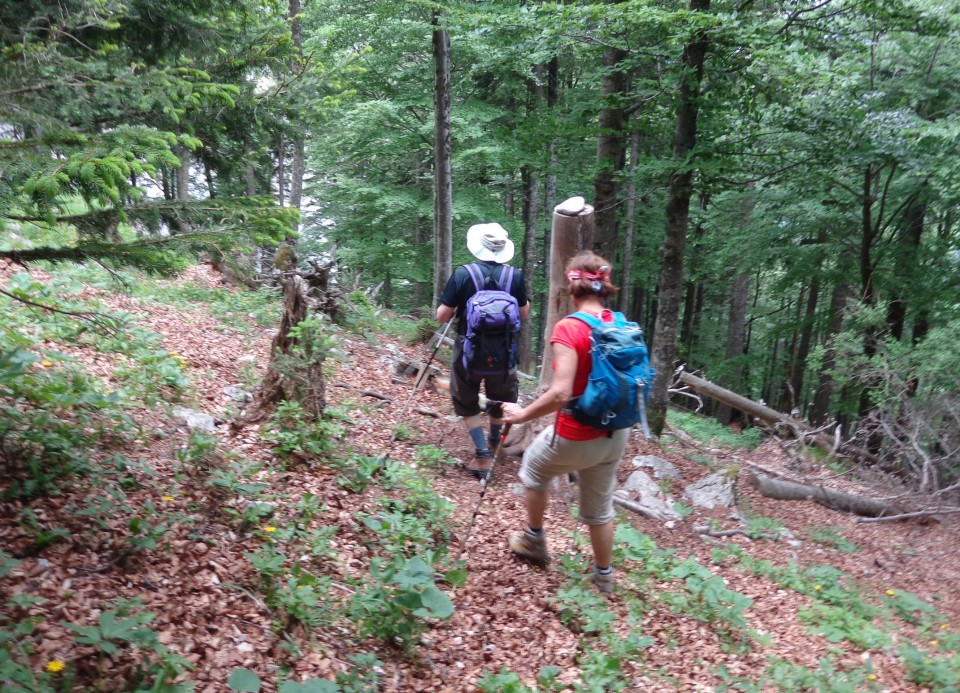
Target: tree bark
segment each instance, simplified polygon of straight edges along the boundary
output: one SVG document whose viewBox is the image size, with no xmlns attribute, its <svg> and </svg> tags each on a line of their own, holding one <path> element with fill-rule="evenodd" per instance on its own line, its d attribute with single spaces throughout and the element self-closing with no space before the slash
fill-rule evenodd
<svg viewBox="0 0 960 693">
<path fill-rule="evenodd" d="M 742 358 L 746 352 L 747 312 L 750 276 L 746 274 L 739 274 L 731 281 L 728 317 L 728 327 L 725 351 L 725 376 L 722 381 L 730 390 L 739 391 L 743 389 L 745 373 Z M 734 420 L 735 409 L 728 404 L 721 403 L 717 411 L 716 417 L 720 423 L 727 424 Z"/>
<path fill-rule="evenodd" d="M 524 230 L 522 269 L 525 278 L 533 277 L 536 260 L 537 221 L 539 214 L 540 180 L 539 173 L 529 166 L 525 166 L 521 171 L 524 189 L 523 206 Z M 530 372 L 534 361 L 531 347 L 532 343 L 532 330 L 530 326 L 531 320 L 526 320 L 520 335 L 519 354 L 520 369 L 526 372 Z"/>
<path fill-rule="evenodd" d="M 603 72 L 601 79 L 601 98 L 603 107 L 599 115 L 599 131 L 597 149 L 597 172 L 594 182 L 595 232 L 593 250 L 615 264 L 619 261 L 616 255 L 617 247 L 618 174 L 622 171 L 625 149 L 625 115 L 622 103 L 626 89 L 626 74 L 621 67 L 628 53 L 619 47 L 609 46 L 604 52 L 602 60 Z M 624 0 L 609 0 L 610 4 L 618 4 Z"/>
<path fill-rule="evenodd" d="M 267 372 L 254 394 L 253 401 L 230 423 L 233 428 L 263 420 L 270 414 L 280 401 L 298 401 L 306 412 L 314 416 L 320 416 L 326 407 L 322 357 L 310 361 L 304 372 L 291 373 L 291 364 L 283 362 L 297 344 L 297 340 L 290 335 L 291 329 L 307 319 L 310 306 L 308 282 L 298 274 L 287 274 L 281 281 L 283 296 L 283 312 L 278 331 L 272 342 L 270 360 Z"/>
<path fill-rule="evenodd" d="M 657 372 L 649 403 L 650 429 L 658 436 L 665 426 L 668 401 L 668 389 L 672 379 L 677 351 L 677 330 L 684 275 L 684 256 L 688 226 L 693 170 L 688 159 L 696 143 L 700 92 L 708 43 L 707 33 L 699 29 L 684 48 L 682 60 L 685 69 L 680 85 L 673 146 L 674 171 L 670 176 L 664 241 L 661 250 L 662 264 L 659 282 L 658 309 L 653 338 L 652 361 Z M 706 12 L 710 6 L 710 0 L 691 0 L 690 9 L 694 12 Z"/>
<path fill-rule="evenodd" d="M 452 274 L 452 237 L 453 231 L 452 204 L 451 117 L 451 101 L 450 44 L 448 32 L 441 27 L 441 12 L 435 10 L 432 20 L 432 38 L 435 73 L 434 92 L 435 104 L 434 152 L 434 279 L 432 305 L 437 305 L 448 277 Z"/>
<path fill-rule="evenodd" d="M 623 243 L 623 249 L 621 261 L 619 304 L 619 310 L 627 315 L 629 305 L 633 280 L 633 250 L 635 234 L 636 200 L 636 184 L 635 179 L 638 165 L 640 133 L 634 129 L 630 139 L 630 160 L 631 174 L 627 185 L 626 196 L 625 225 Z M 640 316 L 634 315 L 633 319 L 638 320 Z"/>
<path fill-rule="evenodd" d="M 576 209 L 573 200 L 582 202 L 582 198 L 571 198 L 554 209 L 550 249 L 550 266 L 551 270 L 546 313 L 543 356 L 538 385 L 538 393 L 545 392 L 552 380 L 552 350 L 549 339 L 554 327 L 559 320 L 572 312 L 573 305 L 567 289 L 568 283 L 565 276 L 565 268 L 568 261 L 580 251 L 592 246 L 593 222 L 593 207 L 587 204 Z M 532 440 L 534 436 L 548 424 L 543 418 L 514 429 L 510 436 L 510 446 L 505 450 L 509 454 L 520 454 Z M 561 212 L 556 209 L 566 210 Z"/>
<path fill-rule="evenodd" d="M 290 182 L 289 195 L 289 207 L 299 212 L 301 208 L 303 181 L 305 173 L 305 142 L 304 133 L 306 129 L 301 121 L 295 124 L 291 142 Z M 288 8 L 291 30 L 291 39 L 296 52 L 291 65 L 291 71 L 297 75 L 302 69 L 304 60 L 303 47 L 302 22 L 300 16 L 302 9 L 301 0 L 288 0 Z M 294 220 L 292 224 L 292 233 L 288 237 L 288 243 L 295 244 L 300 225 L 299 220 Z"/>
<path fill-rule="evenodd" d="M 831 297 L 827 330 L 823 340 L 826 348 L 818 377 L 818 381 L 813 403 L 809 416 L 810 421 L 815 425 L 821 425 L 828 419 L 834 386 L 834 380 L 833 371 L 836 365 L 837 355 L 833 340 L 841 332 L 849 292 L 848 288 L 843 282 L 838 282 L 834 287 Z"/>
</svg>

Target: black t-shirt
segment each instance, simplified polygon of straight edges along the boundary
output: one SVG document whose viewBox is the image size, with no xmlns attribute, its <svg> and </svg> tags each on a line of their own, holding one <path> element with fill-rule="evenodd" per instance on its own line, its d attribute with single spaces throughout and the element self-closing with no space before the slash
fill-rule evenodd
<svg viewBox="0 0 960 693">
<path fill-rule="evenodd" d="M 440 298 L 440 303 L 449 307 L 456 307 L 457 329 L 458 333 L 462 335 L 465 331 L 464 319 L 466 304 L 470 297 L 476 293 L 476 287 L 465 266 L 459 266 L 451 275 Z M 523 308 L 528 302 L 523 274 L 519 269 L 514 268 L 513 278 L 509 291 L 517 300 L 519 307 Z M 477 261 L 472 263 L 480 267 L 483 278 L 492 277 L 495 284 L 500 279 L 503 265 L 490 261 Z"/>
</svg>

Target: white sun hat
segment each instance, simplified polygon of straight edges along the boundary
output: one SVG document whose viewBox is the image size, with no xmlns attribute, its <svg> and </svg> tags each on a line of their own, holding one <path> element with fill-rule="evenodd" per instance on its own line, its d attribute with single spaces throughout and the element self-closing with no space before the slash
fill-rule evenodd
<svg viewBox="0 0 960 693">
<path fill-rule="evenodd" d="M 498 223 L 476 224 L 467 230 L 467 246 L 469 250 L 478 260 L 505 263 L 510 261 L 514 254 L 514 243 L 508 238 L 507 231 Z"/>
</svg>

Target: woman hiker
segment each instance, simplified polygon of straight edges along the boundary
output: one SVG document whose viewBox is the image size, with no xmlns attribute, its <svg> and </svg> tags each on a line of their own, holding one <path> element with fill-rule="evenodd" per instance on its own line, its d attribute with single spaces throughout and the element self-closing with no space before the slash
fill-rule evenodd
<svg viewBox="0 0 960 693">
<path fill-rule="evenodd" d="M 518 556 L 542 565 L 550 561 L 543 521 L 548 501 L 548 487 L 552 478 L 571 472 L 578 472 L 579 504 L 579 520 L 588 525 L 594 559 L 591 580 L 601 593 L 613 593 L 614 577 L 611 565 L 614 528 L 613 494 L 617 484 L 616 473 L 628 439 L 630 428 L 606 432 L 578 422 L 565 408 L 570 398 L 583 394 L 591 368 L 591 327 L 576 318 L 563 318 L 556 324 L 550 339 L 553 350 L 553 379 L 549 389 L 526 407 L 508 403 L 503 404 L 503 423 L 518 424 L 560 411 L 555 424 L 542 431 L 525 452 L 519 475 L 525 490 L 527 529 L 509 536 L 509 548 Z M 604 301 L 619 290 L 610 282 L 610 262 L 588 250 L 574 257 L 567 266 L 568 288 L 576 310 L 594 314 L 605 322 L 613 321 L 613 312 L 604 306 Z"/>
</svg>

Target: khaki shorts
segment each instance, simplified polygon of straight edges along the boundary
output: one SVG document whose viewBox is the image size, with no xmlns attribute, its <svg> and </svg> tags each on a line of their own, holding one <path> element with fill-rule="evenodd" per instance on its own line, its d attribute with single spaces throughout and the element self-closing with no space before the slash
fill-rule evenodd
<svg viewBox="0 0 960 693">
<path fill-rule="evenodd" d="M 551 446 L 554 428 L 550 426 L 539 434 L 524 454 L 519 477 L 525 488 L 545 491 L 553 478 L 569 472 L 577 472 L 579 476 L 579 520 L 587 525 L 602 525 L 614 519 L 613 495 L 617 485 L 617 470 L 627 443 L 630 429 L 624 429 L 612 432 L 612 436 L 586 441 L 574 441 L 557 436 Z"/>
</svg>

